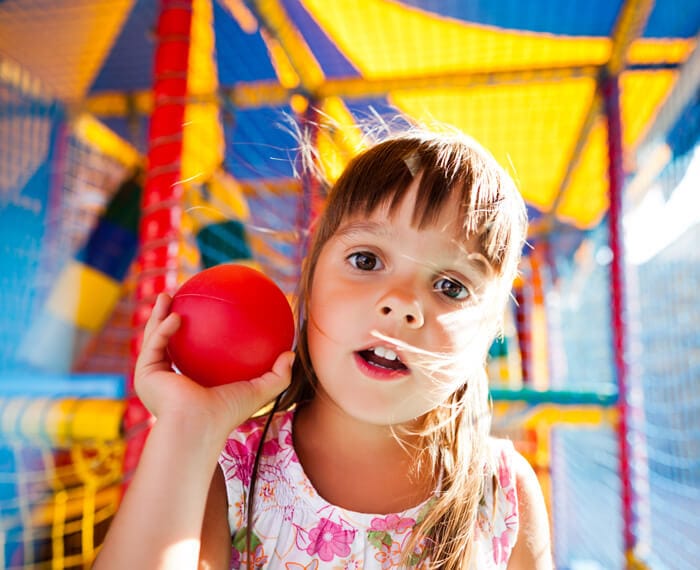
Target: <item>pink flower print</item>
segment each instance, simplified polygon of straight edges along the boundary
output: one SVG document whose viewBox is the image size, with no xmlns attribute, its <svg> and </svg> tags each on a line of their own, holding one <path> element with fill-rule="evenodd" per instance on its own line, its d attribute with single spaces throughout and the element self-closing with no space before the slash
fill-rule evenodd
<svg viewBox="0 0 700 570">
<path fill-rule="evenodd" d="M 376 531 L 394 531 L 401 534 L 412 528 L 415 524 L 415 519 L 404 517 L 402 518 L 395 514 L 391 514 L 383 518 L 377 517 L 372 520 L 371 525 L 371 530 Z"/>
<path fill-rule="evenodd" d="M 510 553 L 508 533 L 506 531 L 498 537 L 494 536 L 492 540 L 493 556 L 495 564 L 505 563 L 508 561 L 509 553 Z"/>
<path fill-rule="evenodd" d="M 511 488 L 506 494 L 506 499 L 510 506 L 508 513 L 505 517 L 506 523 L 509 527 L 513 525 L 514 521 L 518 521 L 518 502 L 515 488 Z"/>
<path fill-rule="evenodd" d="M 294 444 L 293 441 L 293 437 L 291 431 L 286 431 L 284 435 L 284 439 L 283 440 L 285 445 L 291 448 Z"/>
<path fill-rule="evenodd" d="M 326 518 L 322 518 L 317 526 L 310 531 L 308 536 L 310 543 L 306 550 L 309 555 L 317 554 L 322 561 L 327 562 L 332 560 L 334 556 L 347 556 L 350 552 L 350 545 L 354 539 L 355 530 L 345 530 L 338 524 L 333 522 Z"/>
<path fill-rule="evenodd" d="M 401 545 L 397 542 L 392 542 L 390 546 L 383 544 L 381 550 L 375 554 L 375 558 L 381 565 L 382 570 L 388 570 L 392 568 L 399 568 L 401 556 Z"/>
<path fill-rule="evenodd" d="M 225 453 L 232 458 L 233 467 L 226 472 L 227 478 L 234 478 L 238 479 L 247 487 L 250 483 L 254 462 L 258 449 L 262 432 L 261 430 L 255 430 L 248 435 L 243 443 L 234 439 L 227 440 L 224 450 Z M 280 446 L 278 441 L 273 439 L 264 443 L 262 447 L 262 456 L 275 456 L 280 450 Z"/>
<path fill-rule="evenodd" d="M 230 566 L 232 570 L 239 570 L 241 567 L 241 554 L 239 550 L 234 548 L 232 549 Z"/>
<path fill-rule="evenodd" d="M 262 456 L 273 456 L 277 454 L 281 449 L 278 440 L 269 440 L 263 444 L 262 451 Z"/>
<path fill-rule="evenodd" d="M 498 476 L 499 484 L 502 489 L 506 489 L 511 483 L 511 474 L 508 468 L 507 463 L 506 453 L 502 451 L 500 460 L 498 464 Z"/>
<path fill-rule="evenodd" d="M 233 466 L 227 473 L 228 478 L 235 478 L 241 481 L 245 486 L 249 485 L 255 458 L 261 434 L 258 430 L 249 435 L 243 443 L 233 439 L 229 439 L 226 443 L 224 451 L 233 459 Z"/>
</svg>

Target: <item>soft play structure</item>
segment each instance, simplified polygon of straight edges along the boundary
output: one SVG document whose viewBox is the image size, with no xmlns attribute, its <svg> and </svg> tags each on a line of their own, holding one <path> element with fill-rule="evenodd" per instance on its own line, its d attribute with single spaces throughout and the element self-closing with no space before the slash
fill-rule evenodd
<svg viewBox="0 0 700 570">
<path fill-rule="evenodd" d="M 492 345 L 488 363 L 496 433 L 511 438 L 536 469 L 548 503 L 557 568 L 576 570 L 635 568 L 694 570 L 700 567 L 700 151 L 700 3 L 692 0 L 457 1 L 409 0 L 3 0 L 0 13 L 0 568 L 87 569 L 96 555 L 137 462 L 151 420 L 132 391 L 131 373 L 145 320 L 159 291 L 173 292 L 190 274 L 231 260 L 260 268 L 292 299 L 312 220 L 323 204 L 326 189 L 302 164 L 312 164 L 332 182 L 348 159 L 373 138 L 412 123 L 464 131 L 483 143 L 514 177 L 528 205 L 532 226 L 503 336 Z"/>
</svg>

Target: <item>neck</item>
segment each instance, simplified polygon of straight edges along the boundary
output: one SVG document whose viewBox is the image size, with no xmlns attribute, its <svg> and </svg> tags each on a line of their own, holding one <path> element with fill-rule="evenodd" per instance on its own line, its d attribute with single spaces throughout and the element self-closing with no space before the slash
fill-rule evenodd
<svg viewBox="0 0 700 570">
<path fill-rule="evenodd" d="M 332 504 L 358 512 L 373 513 L 398 513 L 423 501 L 434 491 L 435 482 L 428 468 L 418 469 L 417 455 L 410 441 L 401 441 L 391 426 L 377 425 L 361 421 L 346 414 L 338 408 L 321 399 L 323 395 L 317 395 L 311 402 L 299 408 L 296 414 L 293 434 L 297 455 L 308 477 L 321 496 Z"/>
<path fill-rule="evenodd" d="M 382 456 L 387 453 L 394 460 L 400 455 L 412 459 L 411 445 L 417 438 L 402 433 L 403 426 L 379 425 L 362 421 L 348 415 L 341 409 L 331 403 L 320 401 L 325 397 L 322 393 L 298 410 L 294 433 L 301 433 L 307 442 L 345 452 L 356 452 L 360 450 L 365 455 L 369 454 Z"/>
</svg>

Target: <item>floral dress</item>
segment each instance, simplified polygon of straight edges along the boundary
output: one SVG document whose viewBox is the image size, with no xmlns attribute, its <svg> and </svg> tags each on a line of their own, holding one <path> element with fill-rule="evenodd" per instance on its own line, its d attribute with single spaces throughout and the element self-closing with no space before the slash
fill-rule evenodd
<svg viewBox="0 0 700 570">
<path fill-rule="evenodd" d="M 432 498 L 401 513 L 385 515 L 352 512 L 328 503 L 317 493 L 305 473 L 294 450 L 292 436 L 293 411 L 276 413 L 267 434 L 259 464 L 254 507 L 254 523 L 251 541 L 255 568 L 299 570 L 336 569 L 382 569 L 399 568 L 403 551 L 414 528 L 430 509 Z M 491 440 L 497 459 L 496 489 L 492 488 L 492 477 L 487 477 L 487 489 L 481 503 L 475 542 L 476 555 L 475 569 L 505 569 L 518 532 L 518 513 L 514 474 L 511 467 L 512 444 L 502 440 Z M 246 568 L 246 501 L 255 458 L 266 418 L 258 418 L 247 421 L 231 434 L 219 459 L 226 481 L 228 500 L 228 518 L 232 536 L 231 569 Z M 416 552 L 412 560 L 415 568 L 428 567 Z"/>
</svg>

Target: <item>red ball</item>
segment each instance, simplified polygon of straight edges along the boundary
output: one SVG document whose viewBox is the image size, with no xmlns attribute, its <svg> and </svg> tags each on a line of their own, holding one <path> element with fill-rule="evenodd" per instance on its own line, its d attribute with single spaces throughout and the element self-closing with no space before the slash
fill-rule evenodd
<svg viewBox="0 0 700 570">
<path fill-rule="evenodd" d="M 174 365 L 184 374 L 204 386 L 212 386 L 256 378 L 269 370 L 280 353 L 291 349 L 294 337 L 294 321 L 291 309 L 284 294 L 273 281 L 260 272 L 243 265 L 223 264 L 202 271 L 185 282 L 173 296 L 171 311 L 181 315 L 181 325 L 169 341 L 168 350 Z"/>
</svg>

